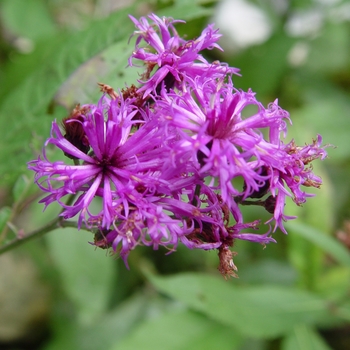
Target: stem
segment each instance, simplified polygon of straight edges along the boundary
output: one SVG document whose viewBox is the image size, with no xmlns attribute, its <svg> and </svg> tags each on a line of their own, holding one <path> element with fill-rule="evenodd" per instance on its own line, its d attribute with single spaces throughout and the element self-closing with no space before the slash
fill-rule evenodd
<svg viewBox="0 0 350 350">
<path fill-rule="evenodd" d="M 19 201 L 15 203 L 14 204 L 11 209 L 11 212 L 9 217 L 7 220 L 7 225 L 5 225 L 3 229 L 0 233 L 0 245 L 5 239 L 8 233 L 9 229 L 9 223 L 11 223 L 18 213 L 29 203 L 40 197 L 40 193 L 37 193 L 28 198 L 25 200 Z"/>
<path fill-rule="evenodd" d="M 17 237 L 12 240 L 6 244 L 2 245 L 0 248 L 0 254 L 2 254 L 23 244 L 35 238 L 41 237 L 42 236 L 46 233 L 59 227 L 61 227 L 60 219 L 58 218 L 50 222 L 44 226 L 38 229 L 33 231 L 26 235 L 22 238 Z"/>
<path fill-rule="evenodd" d="M 265 201 L 248 201 L 247 200 L 239 202 L 239 204 L 244 205 L 254 205 L 263 206 L 265 205 Z"/>
<path fill-rule="evenodd" d="M 22 237 L 17 237 L 12 240 L 4 245 L 0 246 L 0 255 L 21 245 L 33 239 L 38 238 L 51 231 L 58 228 L 72 227 L 77 228 L 77 223 L 70 221 L 64 221 L 61 216 L 49 222 L 49 223 L 38 229 L 33 231 Z M 69 205 L 73 202 L 75 195 L 70 195 L 67 200 L 66 204 Z M 84 230 L 90 231 L 84 224 L 81 228 Z"/>
<path fill-rule="evenodd" d="M 200 195 L 201 186 L 200 185 L 196 185 L 193 199 L 191 204 L 195 206 L 197 206 L 197 197 L 201 196 Z"/>
<path fill-rule="evenodd" d="M 49 232 L 58 228 L 63 228 L 70 227 L 77 228 L 77 223 L 69 221 L 63 221 L 62 218 L 57 218 L 40 228 L 29 233 L 23 237 L 17 237 L 12 240 L 6 244 L 2 245 L 0 248 L 0 255 L 21 245 L 33 239 L 38 238 Z M 81 229 L 85 230 L 90 232 L 90 230 L 84 226 Z"/>
</svg>

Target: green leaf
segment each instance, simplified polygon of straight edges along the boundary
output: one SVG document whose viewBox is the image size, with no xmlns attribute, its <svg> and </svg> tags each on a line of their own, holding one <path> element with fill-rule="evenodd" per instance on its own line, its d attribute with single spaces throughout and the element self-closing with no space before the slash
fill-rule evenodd
<svg viewBox="0 0 350 350">
<path fill-rule="evenodd" d="M 208 16 L 212 15 L 213 11 L 211 8 L 207 8 L 200 5 L 204 1 L 198 1 L 176 0 L 173 6 L 167 7 L 164 9 L 157 11 L 157 16 L 170 16 L 175 19 L 179 19 L 188 21 L 202 17 Z"/>
<path fill-rule="evenodd" d="M 325 252 L 329 254 L 334 260 L 346 266 L 350 267 L 350 254 L 346 247 L 334 238 L 327 235 L 321 231 L 310 226 L 304 224 L 300 222 L 289 222 L 285 225 L 288 227 L 288 231 L 294 231 L 290 234 L 297 235 L 303 237 L 314 244 L 319 247 Z"/>
<path fill-rule="evenodd" d="M 97 101 L 101 94 L 100 89 L 97 84 L 101 82 L 111 86 L 117 91 L 128 85 L 135 84 L 143 71 L 143 67 L 139 68 L 133 67 L 126 67 L 129 58 L 132 53 L 134 40 L 129 43 L 126 41 L 120 41 L 110 46 L 80 66 L 66 81 L 57 92 L 54 98 L 55 103 L 62 105 L 69 109 L 78 103 L 83 104 L 93 101 Z"/>
<path fill-rule="evenodd" d="M 153 308 L 154 312 L 154 305 L 159 299 L 155 301 L 149 295 L 145 295 L 145 291 L 143 289 L 140 293 L 134 294 L 117 307 L 99 317 L 91 326 L 82 328 L 77 336 L 80 345 L 79 348 L 85 350 L 108 349 L 122 341 L 147 315 L 148 312 Z"/>
<path fill-rule="evenodd" d="M 240 281 L 243 281 L 243 283 L 254 284 L 269 284 L 288 285 L 292 286 L 295 285 L 297 274 L 295 270 L 291 265 L 291 264 L 285 261 L 270 258 L 270 252 L 263 252 L 268 254 L 264 258 L 260 258 L 258 264 L 255 259 L 253 263 L 250 263 L 247 261 L 239 265 L 239 273 Z"/>
<path fill-rule="evenodd" d="M 115 261 L 108 256 L 105 250 L 97 249 L 88 243 L 93 237 L 85 232 L 74 229 L 67 228 L 53 231 L 45 236 L 47 241 L 50 252 L 61 278 L 63 288 L 75 305 L 78 311 L 80 323 L 89 324 L 94 321 L 95 317 L 99 315 L 106 310 L 111 296 L 113 280 L 115 276 L 114 271 Z"/>
<path fill-rule="evenodd" d="M 304 326 L 296 326 L 291 334 L 284 339 L 282 343 L 282 350 L 332 350 L 321 337 L 315 331 L 310 328 L 303 325 Z"/>
<path fill-rule="evenodd" d="M 217 349 L 226 350 L 237 349 L 241 342 L 241 336 L 228 327 L 206 318 L 201 315 L 185 310 L 166 313 L 160 316 L 142 323 L 126 338 L 119 344 L 111 348 L 111 350 L 129 350 L 139 349 L 146 350 L 163 349 L 172 350 L 195 349 Z"/>
<path fill-rule="evenodd" d="M 47 114 L 52 99 L 59 88 L 78 67 L 92 57 L 113 44 L 121 40 L 127 41 L 134 28 L 133 24 L 127 16 L 132 8 L 127 8 L 114 13 L 110 17 L 92 23 L 88 29 L 68 36 L 64 36 L 57 47 L 57 40 L 52 40 L 56 45 L 52 46 L 45 56 L 45 61 L 14 90 L 6 96 L 0 109 L 0 128 L 6 131 L 0 141 L 0 147 L 2 151 L 0 155 L 0 176 L 2 181 L 10 181 L 25 169 L 25 162 L 36 156 L 31 148 L 31 140 L 34 135 L 42 135 L 44 140 L 48 135 L 52 117 Z"/>
<path fill-rule="evenodd" d="M 0 118 L 0 128 L 8 130 L 0 141 L 0 147 L 2 151 L 0 155 L 0 180 L 11 182 L 20 171 L 25 170 L 25 163 L 36 156 L 37 151 L 32 143 L 42 136 L 42 144 L 48 135 L 52 119 L 64 117 L 62 113 L 58 115 L 48 115 L 55 95 L 61 86 L 60 94 L 67 85 L 62 86 L 70 76 L 72 78 L 68 82 L 70 95 L 68 99 L 67 92 L 63 98 L 66 103 L 79 102 L 81 97 L 86 102 L 93 91 L 99 92 L 95 82 L 104 79 L 106 74 L 111 75 L 117 73 L 113 79 L 108 78 L 116 90 L 125 86 L 124 68 L 128 61 L 121 62 L 122 57 L 126 57 L 127 51 L 131 52 L 132 48 L 130 44 L 130 50 L 123 50 L 130 36 L 134 30 L 134 26 L 127 15 L 134 12 L 134 7 L 129 7 L 112 14 L 103 20 L 92 22 L 88 29 L 81 32 L 68 35 L 61 33 L 51 38 L 52 43 L 48 43 L 49 48 L 44 47 L 45 51 L 44 59 L 38 58 L 38 67 L 21 82 L 14 90 L 7 94 L 0 109 L 0 115 L 9 116 Z M 190 5 L 196 7 L 196 12 L 186 11 L 185 18 L 195 18 L 211 13 L 211 10 L 195 5 Z M 88 76 L 92 79 L 82 80 L 82 76 L 77 69 L 85 63 L 90 72 Z M 84 87 L 75 94 L 73 89 L 77 84 Z M 139 70 L 130 68 L 133 78 Z M 93 65 L 91 63 L 100 59 L 104 62 Z M 179 2 L 176 6 L 184 12 Z M 81 96 L 81 91 L 89 94 Z M 112 57 L 111 53 L 115 53 L 114 61 Z M 56 99 L 61 100 L 59 93 Z M 116 63 L 115 70 L 111 66 Z M 102 56 L 96 56 L 99 52 Z M 103 72 L 98 71 L 102 67 Z M 119 43 L 120 45 L 112 46 Z M 33 61 L 31 65 L 33 69 Z"/>
<path fill-rule="evenodd" d="M 211 318 L 224 324 L 233 327 L 246 336 L 268 338 L 272 338 L 289 333 L 291 328 L 299 324 L 320 325 L 334 321 L 335 316 L 330 313 L 327 303 L 316 295 L 292 288 L 267 286 L 255 287 L 236 287 L 232 284 L 222 279 L 207 275 L 193 274 L 181 274 L 171 277 L 159 277 L 148 274 L 148 278 L 158 290 L 184 303 L 193 309 L 202 312 Z"/>
<path fill-rule="evenodd" d="M 12 191 L 13 192 L 14 202 L 16 203 L 23 199 L 24 198 L 32 183 L 31 182 L 27 176 L 23 175 L 21 175 L 16 182 Z"/>
<path fill-rule="evenodd" d="M 99 317 L 95 318 L 93 323 L 89 325 L 77 325 L 71 322 L 67 322 L 67 317 L 57 312 L 53 315 L 54 321 L 54 333 L 50 340 L 49 346 L 44 350 L 54 350 L 69 349 L 76 350 L 81 349 L 85 350 L 108 349 L 114 344 L 119 343 L 145 316 L 151 303 L 149 296 L 144 296 L 144 292 L 133 295 L 117 307 Z"/>
<path fill-rule="evenodd" d="M 39 38 L 50 36 L 54 33 L 56 29 L 45 2 L 36 0 L 3 0 L 1 6 L 1 18 L 6 29 L 14 35 L 23 37 L 35 40 Z"/>
</svg>

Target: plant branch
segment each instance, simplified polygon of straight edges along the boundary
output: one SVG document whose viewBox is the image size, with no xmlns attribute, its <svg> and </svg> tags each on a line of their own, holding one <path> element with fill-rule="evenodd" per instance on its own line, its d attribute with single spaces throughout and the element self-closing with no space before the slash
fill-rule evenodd
<svg viewBox="0 0 350 350">
<path fill-rule="evenodd" d="M 50 222 L 42 227 L 29 233 L 23 237 L 17 237 L 5 244 L 0 247 L 0 254 L 2 254 L 19 246 L 31 240 L 42 236 L 46 233 L 57 228 L 61 227 L 60 219 L 55 219 Z"/>
<path fill-rule="evenodd" d="M 42 227 L 27 234 L 23 236 L 18 236 L 12 240 L 5 244 L 0 246 L 0 255 L 21 245 L 33 239 L 38 238 L 49 232 L 58 228 L 72 227 L 77 228 L 77 223 L 70 221 L 65 221 L 62 217 L 58 217 Z M 67 200 L 66 205 L 72 204 L 75 195 L 71 195 Z M 90 231 L 85 225 L 82 225 L 81 229 L 85 230 Z"/>
<path fill-rule="evenodd" d="M 21 245 L 33 239 L 38 238 L 49 232 L 58 228 L 63 228 L 70 227 L 77 228 L 77 223 L 75 222 L 62 220 L 62 218 L 57 218 L 40 228 L 31 232 L 26 235 L 22 237 L 17 237 L 12 240 L 4 245 L 0 246 L 0 255 Z M 82 225 L 82 230 L 90 231 L 89 229 Z"/>
</svg>

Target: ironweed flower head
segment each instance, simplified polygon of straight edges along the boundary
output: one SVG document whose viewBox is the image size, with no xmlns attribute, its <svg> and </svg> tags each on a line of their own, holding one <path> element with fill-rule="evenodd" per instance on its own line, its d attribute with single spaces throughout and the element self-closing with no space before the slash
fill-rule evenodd
<svg viewBox="0 0 350 350">
<path fill-rule="evenodd" d="M 206 49 L 211 50 L 215 48 L 222 50 L 217 42 L 221 36 L 213 25 L 208 25 L 197 39 L 187 41 L 179 37 L 173 24 L 184 21 L 174 20 L 170 18 L 160 18 L 154 14 L 149 16 L 151 23 L 144 17 L 138 20 L 130 16 L 138 30 L 133 34 L 137 36 L 135 50 L 129 60 L 129 65 L 132 66 L 134 60 L 138 60 L 145 64 L 147 68 L 141 82 L 142 86 L 139 91 L 144 93 L 144 97 L 152 93 L 158 96 L 163 86 L 167 91 L 175 87 L 180 88 L 188 83 L 188 79 L 194 79 L 199 76 L 206 76 L 211 79 L 222 78 L 230 74 L 237 74 L 239 69 L 230 67 L 217 61 L 211 64 L 199 53 Z M 147 44 L 145 47 L 139 45 L 143 42 Z M 155 70 L 154 75 L 150 74 Z"/>
<path fill-rule="evenodd" d="M 290 196 L 298 206 L 311 196 L 306 190 L 310 187 L 320 188 L 322 179 L 313 173 L 311 162 L 317 159 L 323 160 L 327 155 L 320 135 L 312 144 L 298 147 L 293 140 L 288 143 L 284 141 L 290 121 L 289 113 L 281 108 L 276 100 L 266 107 L 257 100 L 254 92 L 238 90 L 232 83 L 232 76 L 240 71 L 217 61 L 210 63 L 203 57 L 203 50 L 221 49 L 217 42 L 221 35 L 209 24 L 196 40 L 185 40 L 178 35 L 174 24 L 184 22 L 152 15 L 138 20 L 130 16 L 137 29 L 135 49 L 128 62 L 131 67 L 137 62 L 145 67 L 145 72 L 138 82 L 118 92 L 101 83 L 102 95 L 98 103 L 79 106 L 60 124 L 54 121 L 42 155 L 27 164 L 35 173 L 35 182 L 47 195 L 41 201 L 46 206 L 56 201 L 62 208 L 61 216 L 65 219 L 77 218 L 77 227 L 91 230 L 94 234 L 94 243 L 97 247 L 110 248 L 121 256 L 126 264 L 130 252 L 139 245 L 152 246 L 154 250 L 163 245 L 172 253 L 180 242 L 190 249 L 217 249 L 220 261 L 219 270 L 225 277 L 236 276 L 237 267 L 232 260 L 236 253 L 229 250 L 237 239 L 264 244 L 277 241 L 270 235 L 278 228 L 286 233 L 283 222 L 295 218 L 285 214 L 285 199 Z M 262 225 L 259 219 L 247 223 L 241 207 L 248 205 L 262 206 L 270 215 L 262 234 L 255 231 Z M 50 144 L 60 149 L 67 160 L 50 161 L 45 150 Z M 72 203 L 65 200 L 69 196 L 75 197 Z"/>
</svg>

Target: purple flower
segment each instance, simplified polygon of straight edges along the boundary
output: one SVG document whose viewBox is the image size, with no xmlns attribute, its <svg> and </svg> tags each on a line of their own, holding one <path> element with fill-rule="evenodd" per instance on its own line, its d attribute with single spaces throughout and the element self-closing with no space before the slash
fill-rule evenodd
<svg viewBox="0 0 350 350">
<path fill-rule="evenodd" d="M 203 178 L 211 177 L 217 179 L 217 183 L 213 188 L 219 190 L 223 200 L 228 206 L 237 223 L 241 224 L 244 220 L 236 205 L 261 205 L 274 215 L 269 221 L 275 221 L 274 232 L 278 226 L 285 233 L 283 222 L 294 218 L 284 214 L 285 197 L 290 196 L 299 205 L 304 202 L 306 197 L 313 196 L 301 190 L 301 186 L 319 187 L 321 179 L 313 174 L 310 164 L 313 160 L 326 157 L 326 152 L 321 146 L 322 138 L 302 148 L 296 146 L 293 141 L 285 146 L 281 137 L 286 135 L 287 127 L 286 121 L 290 121 L 289 114 L 278 106 L 277 99 L 266 108 L 256 100 L 255 95 L 252 91 L 244 92 L 235 89 L 230 81 L 226 82 L 209 80 L 200 76 L 191 85 L 192 89 L 180 94 L 174 92 L 163 94 L 163 100 L 158 102 L 163 110 L 167 110 L 168 122 L 171 126 L 176 127 L 182 137 L 176 146 L 178 157 L 191 160 L 196 166 L 199 175 Z M 246 202 L 247 198 L 259 198 L 271 194 L 265 201 Z M 235 186 L 233 182 L 237 177 L 244 181 L 243 189 Z M 245 110 L 248 106 L 255 106 L 256 112 L 246 116 Z M 236 236 L 241 239 L 249 236 Z"/>
<path fill-rule="evenodd" d="M 253 91 L 243 91 L 233 87 L 232 76 L 239 71 L 218 62 L 209 63 L 200 53 L 206 49 L 221 49 L 217 43 L 220 36 L 212 25 L 207 26 L 197 39 L 187 41 L 178 36 L 174 26 L 178 21 L 167 18 L 160 18 L 153 14 L 147 18 L 136 19 L 130 16 L 137 29 L 135 50 L 129 60 L 130 67 L 136 60 L 144 64 L 145 70 L 138 87 L 134 85 L 117 92 L 107 85 L 100 84 L 103 94 L 98 103 L 76 107 L 62 123 L 63 131 L 55 120 L 52 124 L 51 135 L 46 142 L 43 155 L 27 165 L 35 174 L 35 183 L 48 195 L 40 201 L 46 206 L 56 201 L 63 209 L 61 215 L 65 219 L 78 218 L 77 226 L 94 230 L 94 245 L 103 248 L 111 248 L 122 257 L 126 265 L 129 253 L 139 245 L 152 246 L 154 250 L 163 245 L 172 253 L 180 242 L 190 249 L 217 249 L 220 261 L 219 271 L 225 276 L 237 276 L 231 248 L 237 239 L 264 244 L 277 241 L 270 235 L 279 227 L 285 234 L 284 222 L 293 218 L 284 213 L 286 197 L 290 196 L 297 205 L 301 205 L 311 195 L 303 189 L 310 187 L 320 188 L 322 180 L 312 172 L 311 161 L 327 157 L 320 136 L 310 145 L 299 147 L 292 141 L 285 144 L 289 114 L 279 106 L 277 99 L 266 107 L 257 100 Z M 249 205 L 261 206 L 271 215 L 262 234 L 253 232 L 260 227 L 260 219 L 247 223 L 241 207 Z M 67 157 L 65 161 L 50 161 L 45 150 L 50 145 L 56 146 Z M 72 204 L 65 199 L 69 196 L 75 197 Z"/>
<path fill-rule="evenodd" d="M 91 151 L 87 154 L 80 150 L 63 135 L 55 120 L 52 124 L 51 136 L 46 142 L 45 146 L 52 144 L 63 151 L 66 155 L 83 163 L 69 165 L 62 161 L 50 162 L 47 158 L 44 150 L 43 157 L 29 163 L 29 168 L 36 172 L 35 181 L 41 189 L 50 194 L 40 201 L 46 206 L 56 200 L 64 209 L 61 215 L 66 219 L 79 215 L 78 228 L 84 221 L 87 226 L 98 225 L 104 228 L 108 228 L 119 218 L 123 217 L 130 206 L 137 205 L 139 191 L 152 193 L 158 191 L 162 193 L 171 193 L 172 188 L 161 171 L 164 164 L 166 155 L 161 149 L 165 140 L 160 125 L 150 121 L 133 132 L 133 118 L 138 111 L 131 105 L 115 100 L 108 100 L 104 95 L 97 106 L 92 105 L 82 107 L 86 114 L 80 114 L 78 119 L 72 119 L 70 123 L 79 123 L 85 136 L 87 144 L 91 147 Z M 90 207 L 94 197 L 102 198 L 102 209 L 96 214 L 92 214 Z M 78 195 L 78 199 L 71 205 L 64 204 L 63 198 L 70 194 Z"/>
<path fill-rule="evenodd" d="M 133 66 L 133 59 L 139 60 L 146 64 L 147 69 L 143 77 L 145 81 L 141 80 L 142 86 L 139 91 L 144 93 L 144 98 L 153 92 L 158 96 L 163 83 L 167 91 L 175 85 L 178 87 L 187 83 L 187 79 L 194 79 L 198 76 L 205 76 L 210 79 L 223 78 L 228 74 L 237 74 L 240 70 L 221 64 L 217 61 L 211 64 L 198 52 L 208 49 L 216 48 L 222 50 L 217 42 L 221 36 L 218 32 L 218 30 L 214 30 L 213 25 L 208 25 L 197 39 L 187 41 L 179 37 L 173 24 L 184 21 L 178 21 L 168 18 L 160 18 L 154 14 L 148 16 L 152 22 L 150 25 L 145 16 L 138 20 L 130 16 L 138 30 L 133 34 L 137 36 L 135 50 L 129 60 L 129 65 Z M 147 44 L 147 47 L 141 47 L 140 44 L 143 41 Z M 150 78 L 150 74 L 155 67 L 157 67 L 156 71 Z"/>
</svg>

